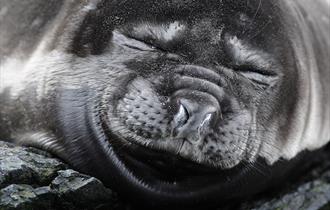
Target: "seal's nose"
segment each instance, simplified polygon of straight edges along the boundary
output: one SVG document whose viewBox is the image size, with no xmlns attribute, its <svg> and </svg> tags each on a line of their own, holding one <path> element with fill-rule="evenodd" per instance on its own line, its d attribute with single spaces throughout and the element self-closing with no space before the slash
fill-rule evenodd
<svg viewBox="0 0 330 210">
<path fill-rule="evenodd" d="M 209 133 L 209 131 L 213 129 L 215 125 L 218 120 L 220 112 L 220 108 L 218 103 L 213 97 L 208 95 L 206 96 L 198 94 L 193 97 L 180 97 L 176 98 L 177 108 L 173 118 L 171 126 L 172 128 L 171 136 L 175 139 L 184 139 L 188 141 L 193 144 L 197 143 L 204 139 L 205 135 Z"/>
</svg>

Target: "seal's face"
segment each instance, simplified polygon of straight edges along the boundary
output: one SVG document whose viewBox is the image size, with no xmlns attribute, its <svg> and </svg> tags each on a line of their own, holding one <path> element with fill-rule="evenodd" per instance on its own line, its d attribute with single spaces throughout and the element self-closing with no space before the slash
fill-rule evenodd
<svg viewBox="0 0 330 210">
<path fill-rule="evenodd" d="M 106 26 L 111 28 L 111 37 L 102 53 L 108 55 L 109 71 L 118 71 L 114 88 L 110 83 L 111 88 L 103 102 L 103 129 L 107 130 L 111 144 L 125 145 L 135 157 L 139 150 L 157 151 L 167 158 L 161 159 L 145 156 L 150 164 L 161 167 L 170 165 L 182 169 L 180 165 L 176 166 L 177 159 L 184 159 L 198 165 L 219 169 L 230 169 L 243 161 L 254 162 L 263 145 L 272 149 L 267 152 L 275 152 L 277 143 L 272 142 L 276 137 L 272 136 L 273 132 L 267 124 L 277 115 L 285 114 L 295 96 L 288 97 L 282 89 L 286 80 L 290 81 L 293 90 L 295 85 L 293 69 L 282 69 L 283 63 L 287 66 L 289 51 L 282 43 L 286 41 L 279 27 L 278 18 L 274 13 L 277 8 L 273 5 L 249 5 L 233 3 L 215 3 L 204 5 L 198 3 L 182 8 L 175 6 L 176 11 L 172 11 L 174 5 L 166 5 L 148 2 L 146 5 L 129 3 L 120 6 L 104 4 L 103 8 L 117 8 L 110 11 L 103 9 L 104 14 L 111 14 L 104 19 L 114 24 Z M 82 47 L 74 50 L 78 53 L 93 52 L 93 42 L 89 42 L 90 48 Z M 139 8 L 133 13 L 137 18 L 127 17 L 131 8 Z M 144 13 L 144 8 L 153 6 L 157 9 Z M 76 46 L 85 41 L 79 39 L 75 42 Z M 97 33 L 103 33 L 104 29 L 98 28 Z M 104 22 L 98 19 L 97 26 Z"/>
</svg>

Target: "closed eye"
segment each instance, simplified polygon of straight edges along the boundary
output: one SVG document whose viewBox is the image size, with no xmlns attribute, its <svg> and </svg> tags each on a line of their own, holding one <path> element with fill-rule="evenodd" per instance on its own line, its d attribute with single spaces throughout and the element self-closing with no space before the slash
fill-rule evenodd
<svg viewBox="0 0 330 210">
<path fill-rule="evenodd" d="M 140 38 L 139 36 L 134 36 L 130 33 L 123 33 L 124 36 L 129 40 L 131 40 L 131 42 L 125 44 L 127 47 L 138 50 L 145 51 L 156 51 L 167 52 L 167 51 L 159 46 L 153 39 L 145 37 Z"/>
<path fill-rule="evenodd" d="M 238 72 L 245 77 L 253 82 L 258 85 L 263 85 L 261 86 L 267 87 L 272 85 L 277 81 L 278 77 L 279 76 L 275 73 L 271 71 L 264 70 L 254 66 L 245 65 L 241 65 L 243 66 L 234 67 L 234 70 Z"/>
<path fill-rule="evenodd" d="M 130 48 L 139 50 L 144 51 L 154 51 L 158 49 L 158 48 L 153 45 L 149 40 L 149 42 L 145 40 L 138 39 L 138 38 L 127 35 L 127 38 L 132 40 L 133 42 L 128 43 L 130 44 L 125 44 L 126 46 Z M 142 46 L 144 47 L 141 47 Z"/>
<path fill-rule="evenodd" d="M 152 52 L 157 50 L 158 49 L 154 46 L 149 44 L 142 40 L 140 40 L 134 37 L 129 36 L 120 32 L 116 30 L 114 31 L 113 32 L 113 38 L 114 42 L 131 49 L 142 51 L 147 51 Z"/>
<path fill-rule="evenodd" d="M 277 74 L 271 71 L 264 70 L 259 68 L 255 66 L 247 65 L 242 65 L 240 66 L 236 69 L 242 73 L 256 73 L 263 76 L 268 77 L 272 77 L 277 75 Z"/>
<path fill-rule="evenodd" d="M 264 89 L 275 84 L 278 79 L 280 75 L 276 60 L 274 60 L 272 56 L 264 51 L 253 47 L 246 43 L 240 40 L 236 37 L 229 36 L 226 36 L 227 43 L 227 47 L 226 49 L 231 58 L 230 67 L 242 75 L 247 78 L 255 84 L 260 86 L 261 85 Z"/>
</svg>

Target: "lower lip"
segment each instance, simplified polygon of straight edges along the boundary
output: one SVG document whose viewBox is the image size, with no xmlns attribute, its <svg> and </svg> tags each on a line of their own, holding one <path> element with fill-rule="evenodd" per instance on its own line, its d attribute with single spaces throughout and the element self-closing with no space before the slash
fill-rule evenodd
<svg viewBox="0 0 330 210">
<path fill-rule="evenodd" d="M 190 182 L 193 180 L 199 180 L 200 183 L 203 179 L 208 182 L 212 180 L 212 177 L 217 180 L 221 179 L 221 176 L 225 181 L 229 175 L 227 170 L 223 170 L 207 167 L 181 158 L 174 155 L 167 154 L 164 152 L 155 151 L 137 146 L 139 148 L 130 148 L 127 152 L 120 155 L 125 163 L 130 168 L 132 173 L 136 174 L 138 177 L 142 177 L 146 179 L 157 179 L 157 180 L 175 184 L 178 182 Z"/>
</svg>

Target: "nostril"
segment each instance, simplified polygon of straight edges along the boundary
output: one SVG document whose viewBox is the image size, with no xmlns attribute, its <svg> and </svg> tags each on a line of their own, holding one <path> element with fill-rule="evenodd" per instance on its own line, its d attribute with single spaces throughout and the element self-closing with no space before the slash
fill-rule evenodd
<svg viewBox="0 0 330 210">
<path fill-rule="evenodd" d="M 174 116 L 173 123 L 174 123 L 174 127 L 177 128 L 181 127 L 186 124 L 189 118 L 189 113 L 187 109 L 183 104 L 179 102 L 179 107 L 177 112 Z"/>
<path fill-rule="evenodd" d="M 205 115 L 204 119 L 202 119 L 199 127 L 198 128 L 198 133 L 200 136 L 207 132 L 209 128 L 213 127 L 212 126 L 212 123 L 213 119 L 216 114 L 216 112 L 212 112 L 214 113 L 209 113 Z"/>
</svg>

